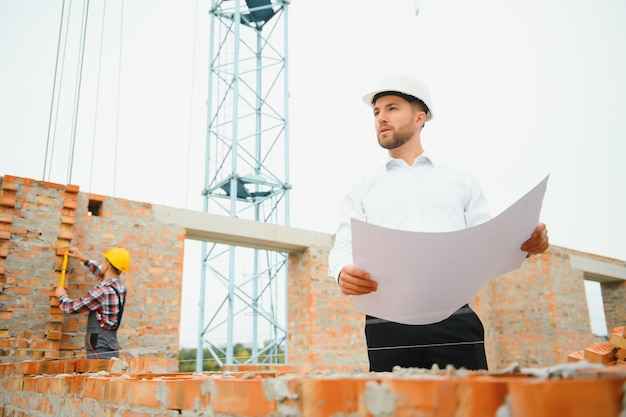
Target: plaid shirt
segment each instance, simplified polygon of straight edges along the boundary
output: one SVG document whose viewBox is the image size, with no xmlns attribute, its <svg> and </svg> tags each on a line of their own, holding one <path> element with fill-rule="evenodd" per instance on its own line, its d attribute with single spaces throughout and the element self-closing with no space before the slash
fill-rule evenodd
<svg viewBox="0 0 626 417">
<path fill-rule="evenodd" d="M 118 297 L 115 291 L 112 287 L 116 288 L 120 295 L 121 301 L 125 303 L 126 289 L 116 277 L 102 282 L 98 285 L 82 297 L 75 299 L 71 299 L 66 295 L 59 297 L 59 308 L 65 313 L 81 313 L 89 311 L 94 311 L 97 320 L 102 328 L 109 330 L 113 328 L 117 325 L 120 311 L 120 305 Z M 101 280 L 103 279 L 101 267 L 95 260 L 89 260 L 84 263 L 93 274 Z"/>
</svg>

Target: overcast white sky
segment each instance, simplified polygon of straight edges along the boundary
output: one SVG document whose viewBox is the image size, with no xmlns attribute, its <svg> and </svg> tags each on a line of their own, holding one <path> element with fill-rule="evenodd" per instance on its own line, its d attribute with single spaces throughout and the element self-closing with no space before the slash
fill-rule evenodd
<svg viewBox="0 0 626 417">
<path fill-rule="evenodd" d="M 414 0 L 317 2 L 296 0 L 289 6 L 290 52 L 291 226 L 333 234 L 338 218 L 340 201 L 349 184 L 386 154 L 376 146 L 371 112 L 359 99 L 377 77 L 389 71 L 414 71 L 430 86 L 435 117 L 422 134 L 426 151 L 445 162 L 470 168 L 480 178 L 495 215 L 533 187 L 546 173 L 551 173 L 541 217 L 548 226 L 552 244 L 626 261 L 625 133 L 626 61 L 626 2 L 615 0 L 593 2 L 578 0 L 421 0 L 417 17 Z M 52 182 L 79 184 L 81 190 L 159 204 L 201 210 L 203 180 L 208 58 L 209 1 L 139 0 L 113 1 L 91 0 L 73 165 L 68 164 L 74 109 L 81 2 L 73 2 L 71 31 L 56 120 L 54 152 L 46 164 L 45 155 L 62 0 L 0 0 L 0 173 L 42 179 L 45 170 Z M 184 344 L 196 343 L 193 324 L 180 339 Z"/>
</svg>

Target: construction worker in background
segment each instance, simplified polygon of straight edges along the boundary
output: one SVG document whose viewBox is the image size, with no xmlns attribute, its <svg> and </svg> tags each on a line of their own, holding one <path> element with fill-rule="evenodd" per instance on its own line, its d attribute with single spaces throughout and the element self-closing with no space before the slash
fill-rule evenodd
<svg viewBox="0 0 626 417">
<path fill-rule="evenodd" d="M 59 307 L 64 313 L 68 314 L 89 312 L 85 345 L 88 359 L 109 359 L 113 357 L 119 357 L 119 345 L 117 337 L 117 330 L 121 322 L 125 304 L 127 291 L 120 279 L 121 274 L 127 271 L 130 263 L 129 253 L 123 248 L 115 247 L 104 253 L 104 262 L 100 264 L 93 260 L 88 259 L 77 247 L 72 247 L 67 250 L 70 257 L 79 259 L 101 281 L 98 285 L 79 298 L 70 300 L 64 287 L 56 287 L 55 294 L 59 299 Z"/>
<path fill-rule="evenodd" d="M 388 151 L 389 157 L 386 164 L 353 187 L 344 200 L 334 246 L 329 255 L 329 276 L 334 278 L 344 295 L 362 295 L 377 291 L 377 284 L 367 272 L 352 266 L 351 218 L 392 229 L 425 232 L 443 232 L 459 230 L 480 224 L 491 218 L 483 191 L 474 176 L 467 171 L 442 165 L 432 159 L 425 153 L 421 143 L 421 132 L 425 123 L 433 117 L 430 95 L 425 85 L 413 76 L 401 74 L 386 77 L 380 80 L 376 88 L 363 97 L 363 101 L 372 108 L 379 145 Z M 365 329 L 370 371 L 392 371 L 393 366 L 425 368 L 430 369 L 435 364 L 443 369 L 448 365 L 471 370 L 487 369 L 482 321 L 467 304 L 441 322 L 423 325 L 410 325 L 397 323 L 366 315 Z M 540 222 L 520 249 L 529 255 L 543 253 L 549 246 L 546 225 Z M 415 271 L 415 279 L 420 280 L 420 271 Z"/>
</svg>

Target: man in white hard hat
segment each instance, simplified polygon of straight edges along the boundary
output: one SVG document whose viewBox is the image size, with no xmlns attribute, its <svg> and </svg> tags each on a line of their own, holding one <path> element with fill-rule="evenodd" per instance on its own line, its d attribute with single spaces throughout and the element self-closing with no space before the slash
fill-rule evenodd
<svg viewBox="0 0 626 417">
<path fill-rule="evenodd" d="M 486 200 L 479 184 L 473 175 L 467 171 L 442 165 L 433 160 L 425 153 L 421 143 L 421 132 L 425 123 L 433 118 L 433 110 L 429 91 L 419 79 L 409 75 L 397 74 L 381 79 L 377 87 L 363 97 L 366 104 L 372 108 L 379 145 L 389 152 L 387 164 L 352 187 L 344 200 L 334 245 L 329 257 L 329 275 L 335 279 L 344 295 L 363 295 L 377 290 L 377 282 L 373 281 L 368 272 L 352 266 L 351 218 L 393 229 L 426 232 L 442 232 L 460 230 L 483 223 L 491 218 Z M 394 366 L 428 368 L 436 364 L 441 368 L 451 365 L 472 370 L 487 369 L 482 322 L 469 305 L 465 305 L 446 319 L 437 323 L 422 325 L 405 325 L 366 315 L 365 333 L 371 372 L 391 371 Z M 546 225 L 540 222 L 529 238 L 520 249 L 530 255 L 544 252 L 549 246 Z M 421 279 L 417 270 L 415 279 Z"/>
<path fill-rule="evenodd" d="M 85 338 L 85 346 L 88 359 L 108 359 L 119 356 L 120 348 L 117 337 L 117 331 L 121 322 L 125 304 L 127 291 L 121 280 L 121 275 L 128 270 L 130 263 L 129 252 L 122 248 L 115 247 L 108 250 L 103 254 L 104 260 L 101 264 L 88 258 L 76 247 L 70 247 L 67 252 L 70 257 L 79 259 L 101 282 L 80 298 L 73 299 L 69 298 L 65 289 L 60 286 L 55 289 L 55 294 L 59 299 L 59 307 L 63 312 L 68 314 L 88 312 L 87 332 Z"/>
</svg>

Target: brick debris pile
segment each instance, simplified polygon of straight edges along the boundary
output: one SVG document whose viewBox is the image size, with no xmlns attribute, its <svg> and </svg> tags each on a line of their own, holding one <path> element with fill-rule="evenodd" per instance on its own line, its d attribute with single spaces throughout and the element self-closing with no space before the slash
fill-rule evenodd
<svg viewBox="0 0 626 417">
<path fill-rule="evenodd" d="M 577 362 L 583 360 L 593 363 L 601 364 L 606 366 L 621 365 L 626 365 L 626 326 L 620 326 L 612 329 L 608 342 L 603 342 L 587 347 L 582 350 L 570 353 L 567 358 L 567 362 Z"/>
</svg>

